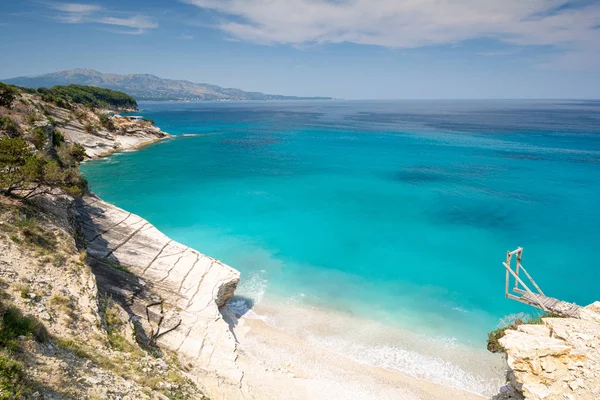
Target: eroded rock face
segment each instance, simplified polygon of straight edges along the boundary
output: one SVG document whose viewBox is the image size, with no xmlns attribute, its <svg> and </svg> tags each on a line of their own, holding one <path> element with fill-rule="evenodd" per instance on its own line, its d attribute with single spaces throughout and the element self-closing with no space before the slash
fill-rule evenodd
<svg viewBox="0 0 600 400">
<path fill-rule="evenodd" d="M 522 325 L 515 331 L 510 329 L 500 341 L 506 350 L 508 364 L 513 373 L 515 387 L 523 393 L 525 399 L 540 400 L 600 400 L 600 301 L 582 309 L 579 319 L 571 318 L 543 318 L 543 325 Z"/>
<path fill-rule="evenodd" d="M 90 194 L 81 199 L 73 210 L 81 229 L 80 235 L 88 256 L 88 261 L 93 267 L 100 290 L 110 293 L 128 312 L 147 340 L 177 352 L 188 367 L 197 372 L 199 380 L 209 394 L 218 398 L 227 393 L 227 398 L 235 398 L 227 391 L 232 387 L 238 388 L 243 374 L 235 362 L 237 356 L 235 339 L 219 310 L 232 296 L 239 280 L 239 272 L 216 260 L 170 239 L 144 219 L 107 203 Z"/>
<path fill-rule="evenodd" d="M 111 119 L 115 127 L 115 131 L 109 131 L 101 126 L 98 116 L 92 112 L 88 111 L 80 111 L 84 114 L 82 120 L 73 119 L 71 114 L 60 108 L 52 108 L 52 116 L 61 124 L 60 129 L 67 142 L 71 142 L 78 143 L 86 149 L 87 156 L 93 158 L 104 156 L 116 151 L 134 149 L 153 142 L 169 137 L 170 135 L 162 131 L 157 127 L 142 121 L 132 121 L 124 117 L 120 117 L 116 116 Z M 86 131 L 86 125 L 90 125 L 94 127 L 91 132 Z"/>
</svg>

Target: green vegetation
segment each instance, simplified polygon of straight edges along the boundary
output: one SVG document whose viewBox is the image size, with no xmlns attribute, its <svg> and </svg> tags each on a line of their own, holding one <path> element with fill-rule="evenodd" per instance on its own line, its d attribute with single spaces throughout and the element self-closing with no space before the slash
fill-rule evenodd
<svg viewBox="0 0 600 400">
<path fill-rule="evenodd" d="M 76 168 L 65 168 L 60 159 L 56 160 L 49 157 L 45 157 L 34 154 L 25 140 L 21 137 L 13 138 L 0 138 L 0 190 L 6 195 L 11 195 L 15 190 L 23 191 L 21 197 L 28 198 L 42 193 L 46 193 L 53 188 L 62 188 L 70 194 L 77 196 L 81 194 L 86 185 L 79 172 Z M 71 154 L 70 150 L 73 150 L 74 156 L 80 157 L 80 148 L 71 148 L 66 151 Z"/>
<path fill-rule="evenodd" d="M 111 260 L 107 258 L 102 258 L 101 261 L 102 261 L 109 265 L 113 268 L 120 271 L 131 274 L 131 271 L 125 267 L 119 264 L 114 262 Z"/>
<path fill-rule="evenodd" d="M 86 155 L 85 148 L 77 143 L 73 143 L 69 144 L 63 144 L 57 147 L 57 156 L 60 164 L 64 167 L 76 168 L 79 163 L 85 159 Z"/>
<path fill-rule="evenodd" d="M 47 142 L 47 138 L 44 132 L 43 128 L 39 127 L 35 128 L 34 128 L 32 132 L 32 136 L 31 140 L 37 150 L 42 150 Z"/>
<path fill-rule="evenodd" d="M 501 353 L 505 352 L 504 347 L 500 344 L 499 340 L 504 337 L 507 330 L 516 330 L 519 325 L 529 324 L 530 325 L 538 325 L 543 323 L 542 318 L 558 318 L 561 316 L 554 314 L 550 313 L 546 313 L 536 317 L 531 318 L 527 316 L 522 318 L 518 318 L 502 327 L 488 333 L 487 346 L 488 351 L 495 353 Z"/>
<path fill-rule="evenodd" d="M 65 142 L 64 137 L 61 132 L 57 131 L 59 130 L 54 130 L 52 140 L 54 148 L 55 147 L 57 147 L 61 145 Z"/>
<path fill-rule="evenodd" d="M 114 123 L 111 118 L 106 115 L 102 114 L 98 114 L 98 117 L 100 120 L 101 125 L 106 129 L 111 132 L 113 132 L 117 129 Z"/>
<path fill-rule="evenodd" d="M 94 125 L 90 123 L 86 123 L 84 127 L 85 131 L 90 134 L 94 133 L 95 131 L 96 130 Z"/>
<path fill-rule="evenodd" d="M 48 333 L 43 325 L 36 319 L 32 316 L 23 316 L 21 312 L 16 307 L 12 306 L 5 307 L 0 303 L 0 347 L 15 351 L 14 350 L 18 349 L 18 341 L 20 336 L 33 338 L 41 343 L 48 339 Z"/>
<path fill-rule="evenodd" d="M 0 106 L 10 108 L 13 102 L 19 94 L 19 90 L 15 87 L 0 82 Z"/>
<path fill-rule="evenodd" d="M 0 400 L 9 400 L 22 398 L 26 388 L 24 382 L 25 375 L 23 363 L 17 361 L 13 359 L 4 351 L 0 351 Z"/>
<path fill-rule="evenodd" d="M 9 137 L 15 137 L 20 135 L 21 134 L 21 130 L 17 124 L 9 117 L 0 117 L 0 131 L 4 131 Z"/>
<path fill-rule="evenodd" d="M 66 86 L 55 86 L 51 88 L 40 88 L 36 91 L 41 95 L 43 100 L 49 102 L 53 103 L 62 108 L 70 108 L 72 103 L 82 104 L 94 108 L 103 108 L 116 110 L 123 109 L 137 109 L 137 103 L 134 98 L 122 92 L 90 86 L 74 85 Z"/>
</svg>

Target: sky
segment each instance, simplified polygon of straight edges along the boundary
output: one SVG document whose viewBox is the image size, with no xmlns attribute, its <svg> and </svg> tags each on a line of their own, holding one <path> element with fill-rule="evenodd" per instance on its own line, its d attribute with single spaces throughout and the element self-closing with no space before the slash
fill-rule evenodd
<svg viewBox="0 0 600 400">
<path fill-rule="evenodd" d="M 182 79 L 275 94 L 306 96 L 329 96 L 350 99 L 527 98 L 600 98 L 600 0 L 181 0 L 99 0 L 92 2 L 59 2 L 48 0 L 0 0 L 0 78 L 35 75 L 75 68 L 86 68 L 115 73 L 149 73 L 165 78 Z"/>
</svg>

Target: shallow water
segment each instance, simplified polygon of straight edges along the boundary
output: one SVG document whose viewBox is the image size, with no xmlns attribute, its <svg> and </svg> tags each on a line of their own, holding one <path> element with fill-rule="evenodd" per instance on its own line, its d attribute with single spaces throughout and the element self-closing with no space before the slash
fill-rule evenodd
<svg viewBox="0 0 600 400">
<path fill-rule="evenodd" d="M 410 350 L 427 358 L 428 340 L 477 352 L 485 347 L 486 332 L 496 327 L 501 316 L 532 310 L 504 298 L 504 271 L 501 264 L 507 250 L 524 246 L 524 265 L 547 294 L 584 305 L 599 298 L 600 282 L 593 279 L 600 240 L 600 102 L 530 101 L 433 101 L 329 102 L 141 103 L 142 114 L 173 135 L 194 134 L 168 140 L 136 152 L 119 154 L 81 166 L 93 191 L 106 200 L 146 218 L 172 238 L 218 258 L 242 272 L 242 284 L 237 292 L 274 307 L 284 299 L 292 305 L 335 311 L 415 334 L 418 346 L 404 335 L 371 343 L 366 336 L 342 330 L 332 337 L 313 335 L 311 339 L 346 352 L 350 346 L 368 362 L 376 363 L 381 349 Z M 418 376 L 481 393 L 489 391 L 478 383 L 479 366 L 470 362 L 462 366 L 457 353 L 438 351 L 440 362 Z M 398 357 L 399 370 L 416 367 L 419 358 Z M 446 361 L 463 372 L 444 367 Z"/>
</svg>

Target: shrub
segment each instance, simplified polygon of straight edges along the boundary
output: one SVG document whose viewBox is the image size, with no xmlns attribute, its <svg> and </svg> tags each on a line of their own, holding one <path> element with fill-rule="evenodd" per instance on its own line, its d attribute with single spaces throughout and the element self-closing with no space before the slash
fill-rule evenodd
<svg viewBox="0 0 600 400">
<path fill-rule="evenodd" d="M 90 134 L 94 133 L 95 131 L 95 127 L 94 125 L 90 123 L 86 123 L 84 127 L 85 131 Z"/>
<path fill-rule="evenodd" d="M 41 150 L 43 149 L 45 144 L 46 144 L 47 138 L 43 128 L 39 127 L 36 127 L 32 132 L 32 138 L 31 140 L 34 145 L 36 149 Z"/>
<path fill-rule="evenodd" d="M 32 125 L 37 121 L 37 117 L 35 113 L 36 112 L 28 112 L 25 117 L 25 122 L 26 120 L 27 124 Z"/>
<path fill-rule="evenodd" d="M 31 337 L 40 342 L 45 342 L 48 338 L 48 333 L 43 325 L 33 316 L 23 316 L 21 312 L 14 306 L 11 306 L 2 311 L 2 315 L 0 321 L 0 346 L 15 350 L 18 344 L 17 339 L 21 336 Z"/>
<path fill-rule="evenodd" d="M 86 156 L 86 151 L 84 147 L 77 143 L 72 143 L 68 144 L 64 143 L 57 147 L 57 156 L 60 163 L 63 167 L 70 168 L 76 168 L 80 162 L 84 160 Z"/>
<path fill-rule="evenodd" d="M 489 352 L 496 353 L 505 352 L 504 347 L 500 344 L 499 340 L 504 337 L 507 330 L 516 330 L 519 325 L 527 324 L 534 325 L 538 325 L 543 323 L 542 318 L 556 318 L 561 316 L 551 313 L 546 313 L 540 316 L 532 318 L 526 315 L 521 318 L 517 318 L 513 321 L 499 328 L 488 333 L 487 348 Z"/>
<path fill-rule="evenodd" d="M 21 130 L 20 128 L 10 117 L 6 116 L 7 117 L 0 117 L 0 131 L 4 131 L 10 137 L 16 137 L 20 135 L 21 134 Z"/>
<path fill-rule="evenodd" d="M 60 131 L 56 130 L 54 130 L 52 139 L 54 148 L 55 147 L 57 147 L 64 143 L 64 137 Z"/>
<path fill-rule="evenodd" d="M 82 111 L 78 109 L 79 110 L 74 111 L 75 118 L 80 122 L 84 121 L 83 120 L 86 116 L 85 112 Z"/>
<path fill-rule="evenodd" d="M 83 146 L 78 143 L 73 143 L 69 146 L 69 150 L 71 155 L 75 160 L 75 161 L 79 163 L 83 161 L 87 155 L 86 154 L 86 150 Z"/>
<path fill-rule="evenodd" d="M 19 90 L 12 86 L 10 86 L 0 82 L 0 106 L 10 108 L 12 103 L 19 94 Z"/>
<path fill-rule="evenodd" d="M 47 116 L 47 119 L 50 124 L 54 127 L 55 127 L 59 124 L 58 123 L 53 117 L 49 116 Z"/>
<path fill-rule="evenodd" d="M 24 368 L 23 363 L 16 361 L 11 358 L 4 351 L 0 351 L 0 400 L 18 399 L 23 397 L 25 389 L 24 378 L 25 380 Z"/>
<path fill-rule="evenodd" d="M 103 114 L 98 114 L 98 119 L 99 117 L 101 126 L 108 130 L 108 131 L 113 132 L 117 129 L 114 123 L 111 118 Z"/>
</svg>

